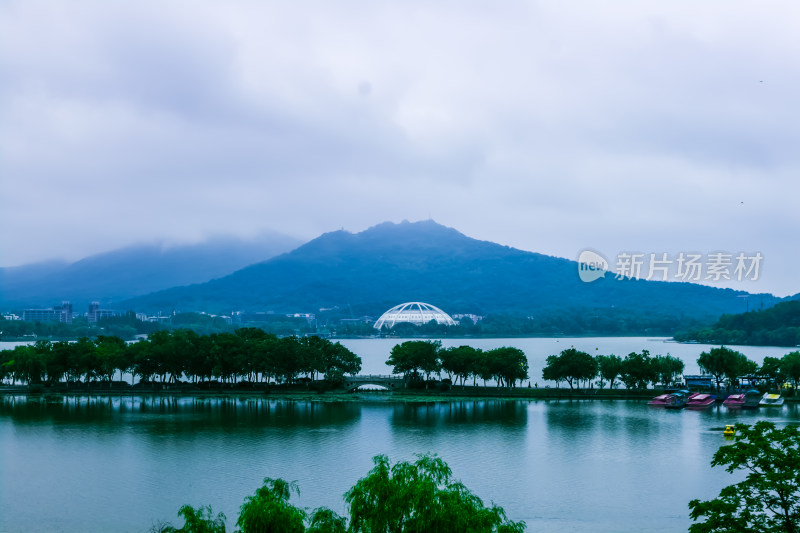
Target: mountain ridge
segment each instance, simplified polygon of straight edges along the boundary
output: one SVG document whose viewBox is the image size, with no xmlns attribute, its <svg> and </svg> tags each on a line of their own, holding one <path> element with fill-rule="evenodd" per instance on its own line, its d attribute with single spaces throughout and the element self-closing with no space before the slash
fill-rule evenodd
<svg viewBox="0 0 800 533">
<path fill-rule="evenodd" d="M 98 301 L 106 305 L 171 287 L 203 282 L 226 275 L 244 266 L 262 261 L 296 247 L 301 241 L 278 233 L 266 233 L 252 239 L 241 239 L 217 237 L 199 243 L 169 246 L 156 243 L 134 245 L 92 255 L 74 262 L 49 261 L 13 267 L 0 268 L 0 303 L 5 307 L 49 307 L 64 300 L 71 301 L 75 307 L 84 305 L 91 301 Z"/>
<path fill-rule="evenodd" d="M 578 280 L 577 262 L 470 238 L 458 231 L 429 220 L 420 222 L 381 223 L 356 234 L 341 230 L 326 233 L 284 254 L 241 269 L 221 278 L 187 287 L 167 289 L 128 301 L 126 305 L 154 310 L 202 310 L 212 312 L 248 311 L 309 312 L 331 308 L 350 309 L 352 313 L 376 316 L 389 307 L 404 301 L 426 301 L 451 313 L 506 314 L 541 316 L 554 311 L 601 312 L 616 316 L 621 309 L 633 315 L 643 313 L 710 320 L 741 308 L 740 296 L 750 293 L 689 283 L 617 279 L 611 274 L 590 284 Z M 750 294 L 767 307 L 782 299 L 769 294 Z"/>
</svg>

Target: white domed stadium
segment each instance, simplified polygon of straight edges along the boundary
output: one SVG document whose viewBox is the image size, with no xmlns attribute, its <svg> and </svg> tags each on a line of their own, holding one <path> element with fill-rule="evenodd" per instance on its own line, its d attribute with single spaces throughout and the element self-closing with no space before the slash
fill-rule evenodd
<svg viewBox="0 0 800 533">
<path fill-rule="evenodd" d="M 375 322 L 374 327 L 380 330 L 384 325 L 390 328 L 399 323 L 410 323 L 418 326 L 429 323 L 431 320 L 435 320 L 438 324 L 452 326 L 457 323 L 446 313 L 440 309 L 430 304 L 419 302 L 408 302 L 396 306 L 388 310 Z"/>
</svg>

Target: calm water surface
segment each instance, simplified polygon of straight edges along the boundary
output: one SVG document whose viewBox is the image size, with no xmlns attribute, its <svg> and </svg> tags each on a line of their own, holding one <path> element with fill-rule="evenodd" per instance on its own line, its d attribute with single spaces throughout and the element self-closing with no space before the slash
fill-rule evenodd
<svg viewBox="0 0 800 533">
<path fill-rule="evenodd" d="M 687 530 L 687 502 L 693 498 L 710 498 L 736 478 L 708 465 L 713 453 L 725 441 L 718 428 L 727 423 L 768 418 L 780 424 L 799 421 L 800 415 L 794 403 L 773 411 L 731 412 L 720 406 L 702 412 L 657 410 L 635 401 L 461 401 L 446 403 L 401 403 L 378 401 L 329 403 L 244 399 L 61 397 L 46 398 L 0 397 L 0 531 L 145 531 L 158 520 L 175 520 L 179 506 L 209 504 L 228 515 L 231 527 L 244 497 L 252 493 L 266 476 L 297 480 L 302 494 L 295 502 L 304 507 L 328 506 L 344 513 L 342 494 L 370 469 L 372 455 L 387 454 L 394 460 L 413 459 L 414 453 L 435 452 L 444 458 L 462 481 L 485 500 L 502 505 L 512 519 L 527 521 L 530 531 L 638 531 L 669 532 Z"/>
<path fill-rule="evenodd" d="M 344 514 L 343 493 L 370 469 L 372 455 L 387 454 L 394 460 L 412 460 L 415 453 L 436 452 L 447 461 L 456 476 L 483 499 L 503 506 L 511 519 L 527 521 L 530 532 L 685 531 L 689 524 L 687 502 L 693 498 L 710 498 L 737 478 L 708 465 L 715 450 L 725 442 L 719 429 L 727 423 L 768 419 L 780 424 L 800 422 L 800 412 L 795 404 L 769 411 L 731 412 L 719 405 L 702 412 L 656 410 L 634 401 L 461 401 L 446 403 L 397 403 L 379 394 L 373 401 L 330 403 L 227 398 L 208 399 L 143 397 L 50 397 L 0 396 L 0 532 L 147 531 L 156 521 L 180 522 L 175 515 L 182 504 L 209 505 L 228 515 L 230 531 L 244 497 L 253 493 L 265 476 L 297 480 L 302 494 L 294 503 L 307 507 L 328 506 Z M 709 346 L 668 343 L 661 339 L 629 338 L 582 338 L 574 339 L 444 339 L 444 346 L 467 344 L 486 349 L 502 346 L 518 346 L 529 356 L 531 380 L 540 383 L 545 357 L 572 346 L 590 352 L 623 355 L 646 348 L 654 355 L 669 353 L 686 361 L 686 373 L 697 373 L 696 358 Z M 396 339 L 342 341 L 364 360 L 364 373 L 388 373 L 385 361 Z M 736 347 L 759 364 L 765 355 L 780 356 L 790 350 L 783 348 Z M 0 350 L 14 346 L 0 343 Z"/>
</svg>

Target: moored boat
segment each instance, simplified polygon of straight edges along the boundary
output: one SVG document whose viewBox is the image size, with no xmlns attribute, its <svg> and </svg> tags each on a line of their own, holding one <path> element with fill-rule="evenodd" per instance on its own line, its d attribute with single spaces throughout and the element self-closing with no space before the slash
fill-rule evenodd
<svg viewBox="0 0 800 533">
<path fill-rule="evenodd" d="M 780 406 L 784 404 L 784 398 L 782 398 L 780 394 L 775 394 L 765 393 L 759 403 L 760 406 L 771 407 Z"/>
<path fill-rule="evenodd" d="M 648 402 L 648 405 L 656 407 L 664 407 L 667 405 L 670 394 L 663 394 L 658 396 L 657 396 L 652 399 Z"/>
<path fill-rule="evenodd" d="M 757 409 L 761 400 L 762 396 L 761 392 L 754 389 L 752 389 L 745 392 L 745 396 L 744 401 L 742 408 L 747 409 Z"/>
<path fill-rule="evenodd" d="M 665 408 L 670 409 L 680 409 L 685 407 L 687 403 L 687 393 L 684 391 L 679 391 L 669 395 L 664 406 Z"/>
<path fill-rule="evenodd" d="M 729 408 L 741 408 L 744 404 L 745 398 L 745 394 L 736 394 L 730 395 L 723 401 L 723 405 Z"/>
<path fill-rule="evenodd" d="M 704 409 L 714 404 L 717 396 L 703 393 L 693 393 L 688 399 L 686 405 L 687 409 Z"/>
</svg>

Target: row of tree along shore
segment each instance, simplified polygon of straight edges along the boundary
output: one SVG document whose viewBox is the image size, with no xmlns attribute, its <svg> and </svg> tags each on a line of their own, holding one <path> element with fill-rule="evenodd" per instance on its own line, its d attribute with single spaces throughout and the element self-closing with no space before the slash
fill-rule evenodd
<svg viewBox="0 0 800 533">
<path fill-rule="evenodd" d="M 615 355 L 594 355 L 571 348 L 563 351 L 558 355 L 549 356 L 543 372 L 543 378 L 558 383 L 565 381 L 572 390 L 574 386 L 592 387 L 596 378 L 598 387 L 602 389 L 607 384 L 611 390 L 621 381 L 627 389 L 645 390 L 651 383 L 654 389 L 659 386 L 680 385 L 685 365 L 683 361 L 670 355 L 652 357 L 647 350 L 637 353 L 630 353 L 624 359 Z M 792 381 L 796 390 L 800 379 L 800 351 L 789 352 L 781 358 L 766 356 L 760 366 L 741 353 L 725 346 L 720 346 L 701 353 L 697 360 L 698 367 L 716 382 L 716 388 L 720 389 L 723 383 L 729 388 L 739 388 L 744 380 L 750 384 L 759 383 L 762 388 L 781 388 L 785 382 Z"/>
<path fill-rule="evenodd" d="M 75 342 L 61 341 L 39 341 L 0 352 L 0 381 L 50 387 L 69 384 L 98 385 L 122 384 L 123 374 L 133 376 L 140 386 L 188 384 L 204 388 L 247 388 L 251 386 L 280 385 L 287 387 L 312 384 L 324 388 L 335 388 L 346 383 L 346 375 L 356 375 L 361 369 L 361 359 L 341 344 L 321 337 L 277 337 L 256 328 L 242 328 L 233 333 L 198 335 L 190 330 L 158 331 L 134 343 L 127 343 L 118 337 L 101 336 L 94 340 L 82 338 Z M 406 382 L 417 388 L 427 388 L 432 374 L 440 375 L 442 371 L 461 378 L 462 382 L 467 378 L 493 380 L 501 386 L 510 387 L 527 378 L 528 362 L 522 350 L 506 347 L 485 351 L 467 346 L 443 349 L 439 341 L 408 341 L 393 347 L 388 363 L 396 374 L 402 374 Z"/>
<path fill-rule="evenodd" d="M 252 384 L 278 382 L 290 385 L 302 379 L 313 381 L 322 376 L 332 383 L 342 382 L 346 374 L 357 374 L 361 368 L 361 359 L 342 345 L 319 337 L 277 337 L 256 328 L 242 328 L 233 333 L 199 335 L 189 330 L 158 331 L 135 343 L 127 343 L 118 337 L 101 336 L 93 340 L 82 338 L 75 342 L 59 341 L 39 341 L 0 352 L 0 382 L 7 380 L 35 385 L 55 385 L 65 383 L 111 383 L 117 373 L 122 381 L 123 374 L 132 375 L 141 384 L 175 384 L 185 379 L 194 384 L 232 386 L 241 383 Z"/>
<path fill-rule="evenodd" d="M 182 385 L 205 389 L 262 389 L 266 386 L 336 389 L 344 385 L 348 375 L 359 374 L 362 359 L 341 344 L 321 337 L 277 337 L 257 328 L 241 328 L 232 333 L 199 335 L 190 330 L 156 331 L 146 338 L 130 344 L 115 336 L 101 336 L 95 339 L 82 338 L 75 342 L 44 341 L 0 351 L 0 383 L 23 383 L 31 386 L 62 387 L 73 385 L 129 385 L 121 380 L 127 373 L 139 387 Z M 386 363 L 395 375 L 402 375 L 407 389 L 428 389 L 434 382 L 439 390 L 455 385 L 463 391 L 476 388 L 478 381 L 494 383 L 495 389 L 514 390 L 530 378 L 528 360 L 523 350 L 511 347 L 483 350 L 469 346 L 442 348 L 441 341 L 405 341 L 394 346 Z M 621 383 L 628 392 L 680 384 L 685 362 L 673 356 L 651 356 L 647 350 L 629 353 L 625 358 L 615 355 L 591 355 L 572 347 L 548 357 L 541 375 L 546 382 L 555 382 L 557 390 L 565 382 L 572 391 L 618 390 Z M 779 387 L 790 380 L 797 387 L 800 380 L 800 351 L 790 352 L 780 358 L 766 357 L 760 366 L 739 352 L 723 346 L 701 353 L 697 361 L 699 368 L 714 379 L 718 389 L 724 383 L 737 388 L 744 379 L 770 387 Z"/>
</svg>

